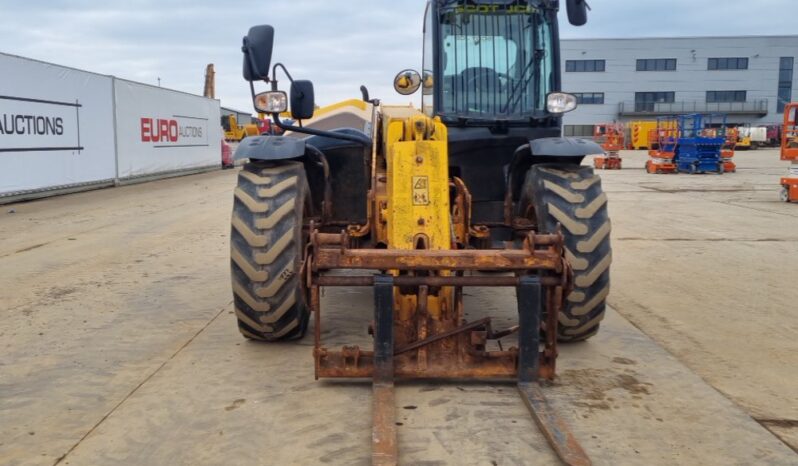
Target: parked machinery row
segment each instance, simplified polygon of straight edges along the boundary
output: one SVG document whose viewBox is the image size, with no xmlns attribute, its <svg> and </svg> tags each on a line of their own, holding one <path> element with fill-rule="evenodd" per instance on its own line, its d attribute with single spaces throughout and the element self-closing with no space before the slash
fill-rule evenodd
<svg viewBox="0 0 798 466">
<path fill-rule="evenodd" d="M 750 124 L 748 124 L 737 127 L 738 135 L 736 145 L 736 150 L 754 150 L 759 148 L 768 147 L 774 148 L 779 147 L 781 142 L 782 128 L 780 125 L 751 126 Z"/>
<path fill-rule="evenodd" d="M 597 124 L 594 128 L 593 138 L 605 152 L 594 157 L 594 166 L 598 169 L 622 169 L 620 152 L 624 147 L 633 150 L 649 149 L 649 158 L 644 167 L 649 174 L 681 173 L 735 173 L 737 169 L 734 159 L 735 150 L 772 146 L 774 140 L 780 142 L 782 160 L 790 162 L 789 174 L 781 179 L 780 199 L 785 202 L 798 202 L 798 103 L 791 103 L 785 107 L 783 125 L 728 127 L 726 115 L 718 114 L 703 115 L 699 114 L 661 117 L 654 121 L 634 121 L 625 126 L 618 122 Z"/>
<path fill-rule="evenodd" d="M 735 150 L 742 150 L 757 149 L 763 147 L 780 147 L 782 130 L 781 125 L 764 125 L 753 127 L 749 124 L 729 127 L 734 130 L 735 138 Z M 638 120 L 629 122 L 626 127 L 626 148 L 632 150 L 647 150 L 656 149 L 658 144 L 658 138 L 657 134 L 658 124 L 657 120 Z"/>
<path fill-rule="evenodd" d="M 693 114 L 685 115 L 657 118 L 656 143 L 649 143 L 652 147 L 649 151 L 650 158 L 645 165 L 648 173 L 656 174 L 681 172 L 690 174 L 735 172 L 736 168 L 733 161 L 735 142 L 727 137 L 726 116 L 718 114 Z"/>
</svg>

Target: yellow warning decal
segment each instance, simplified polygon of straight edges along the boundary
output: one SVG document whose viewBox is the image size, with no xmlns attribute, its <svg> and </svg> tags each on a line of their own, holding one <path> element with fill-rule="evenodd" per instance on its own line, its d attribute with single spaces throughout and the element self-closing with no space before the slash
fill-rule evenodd
<svg viewBox="0 0 798 466">
<path fill-rule="evenodd" d="M 412 181 L 413 205 L 425 206 L 430 204 L 429 185 L 429 181 L 427 176 L 413 176 Z"/>
</svg>

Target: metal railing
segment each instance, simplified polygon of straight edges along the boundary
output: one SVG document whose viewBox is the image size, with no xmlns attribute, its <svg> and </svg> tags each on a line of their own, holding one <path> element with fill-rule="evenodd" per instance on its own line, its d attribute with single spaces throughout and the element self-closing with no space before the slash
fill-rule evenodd
<svg viewBox="0 0 798 466">
<path fill-rule="evenodd" d="M 752 101 L 740 102 L 728 102 L 710 103 L 702 101 L 686 101 L 667 103 L 641 102 L 619 102 L 619 116 L 646 116 L 700 113 L 717 113 L 743 115 L 755 115 L 764 116 L 768 114 L 769 103 L 766 98 Z"/>
</svg>

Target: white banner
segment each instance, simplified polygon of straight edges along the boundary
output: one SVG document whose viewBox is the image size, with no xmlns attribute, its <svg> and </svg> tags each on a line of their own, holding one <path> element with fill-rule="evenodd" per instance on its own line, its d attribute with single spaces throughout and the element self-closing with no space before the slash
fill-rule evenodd
<svg viewBox="0 0 798 466">
<path fill-rule="evenodd" d="M 0 53 L 0 67 L 2 74 L 0 81 L 0 195 L 107 180 L 115 178 L 112 90 L 112 79 L 108 77 Z"/>
<path fill-rule="evenodd" d="M 79 122 L 81 105 L 79 101 L 71 102 L 58 102 L 7 96 L 0 96 L 2 107 L 0 114 L 0 150 L 5 152 L 20 151 L 28 151 L 83 150 L 80 141 Z"/>
<path fill-rule="evenodd" d="M 117 79 L 115 83 L 118 155 L 119 159 L 119 177 L 123 178 L 217 165 L 221 165 L 221 146 L 220 107 L 218 101 L 188 94 Z"/>
</svg>

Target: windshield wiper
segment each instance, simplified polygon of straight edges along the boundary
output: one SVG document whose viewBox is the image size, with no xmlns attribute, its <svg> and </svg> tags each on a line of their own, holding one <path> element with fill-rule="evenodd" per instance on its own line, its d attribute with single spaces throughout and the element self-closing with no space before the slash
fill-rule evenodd
<svg viewBox="0 0 798 466">
<path fill-rule="evenodd" d="M 502 112 L 509 113 L 515 112 L 516 108 L 521 101 L 523 93 L 518 91 L 526 89 L 529 85 L 539 74 L 539 62 L 545 55 L 545 51 L 542 49 L 536 49 L 531 59 L 526 65 L 522 74 L 522 80 L 514 86 L 509 95 L 505 106 Z M 534 66 L 535 67 L 533 73 L 529 73 L 530 68 Z"/>
<path fill-rule="evenodd" d="M 531 81 L 538 77 L 540 68 L 539 64 L 541 60 L 545 55 L 545 51 L 537 45 L 537 35 L 540 24 L 539 17 L 535 14 L 530 17 L 531 26 L 533 36 L 531 41 L 535 48 L 530 59 L 526 64 L 521 75 L 520 83 L 513 87 L 508 96 L 504 111 L 509 114 L 515 111 Z M 534 65 L 534 70 L 530 75 L 529 71 Z M 530 27 L 528 23 L 526 28 Z"/>
</svg>

